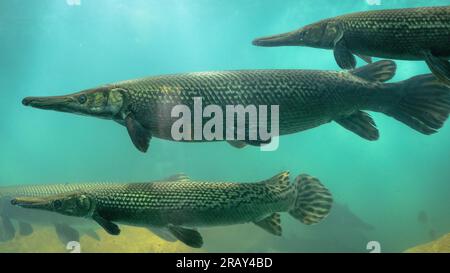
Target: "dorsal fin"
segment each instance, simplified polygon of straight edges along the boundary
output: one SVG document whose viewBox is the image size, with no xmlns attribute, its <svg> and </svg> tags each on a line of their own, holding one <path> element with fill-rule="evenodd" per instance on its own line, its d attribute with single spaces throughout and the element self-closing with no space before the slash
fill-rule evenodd
<svg viewBox="0 0 450 273">
<path fill-rule="evenodd" d="M 191 178 L 185 174 L 183 173 L 178 173 L 180 174 L 176 174 L 161 180 L 161 181 L 172 182 L 179 181 L 183 181 L 188 182 L 186 181 L 191 181 Z"/>
<path fill-rule="evenodd" d="M 288 187 L 290 183 L 289 173 L 288 171 L 284 171 L 280 173 L 267 180 L 262 181 L 262 183 L 264 183 L 275 186 L 285 188 L 283 187 Z"/>
<path fill-rule="evenodd" d="M 381 60 L 355 69 L 348 72 L 353 75 L 368 81 L 379 82 L 384 82 L 389 80 L 393 78 L 396 72 L 396 63 L 392 61 L 388 60 Z"/>
</svg>

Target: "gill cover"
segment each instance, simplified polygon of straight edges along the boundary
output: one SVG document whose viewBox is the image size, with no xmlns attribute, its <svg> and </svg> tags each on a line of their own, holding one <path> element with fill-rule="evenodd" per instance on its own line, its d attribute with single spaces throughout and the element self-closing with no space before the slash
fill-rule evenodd
<svg viewBox="0 0 450 273">
<path fill-rule="evenodd" d="M 59 96 L 35 97 L 28 97 L 23 99 L 23 105 L 41 109 L 72 113 L 75 114 L 91 116 L 107 119 L 112 119 L 119 115 L 125 103 L 126 97 L 126 91 L 121 88 L 108 87 L 103 87 L 85 90 L 77 93 L 67 95 Z"/>
</svg>

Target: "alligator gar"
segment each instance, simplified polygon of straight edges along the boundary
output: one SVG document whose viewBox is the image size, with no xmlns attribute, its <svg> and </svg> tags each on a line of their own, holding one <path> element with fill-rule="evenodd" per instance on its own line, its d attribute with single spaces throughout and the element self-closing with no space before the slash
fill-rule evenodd
<svg viewBox="0 0 450 273">
<path fill-rule="evenodd" d="M 53 226 L 60 241 L 65 245 L 71 241 L 80 241 L 80 236 L 85 235 L 100 241 L 99 235 L 92 229 L 92 222 L 86 219 L 59 214 L 52 213 L 47 211 L 32 211 L 16 206 L 11 205 L 11 200 L 17 197 L 39 197 L 70 192 L 77 190 L 83 190 L 100 187 L 104 185 L 109 185 L 112 183 L 66 183 L 62 184 L 48 184 L 26 185 L 20 185 L 0 187 L 0 242 L 4 242 L 12 240 L 18 234 L 22 236 L 27 236 L 33 233 L 33 225 Z M 168 235 L 167 233 L 156 228 L 147 228 L 155 235 L 167 241 L 174 241 L 173 237 Z M 174 177 L 181 177 L 177 175 L 164 179 L 160 179 L 157 181 L 172 181 Z"/>
<path fill-rule="evenodd" d="M 354 13 L 327 19 L 308 25 L 291 32 L 258 38 L 253 41 L 253 45 L 270 47 L 279 46 L 303 46 L 327 49 L 332 49 L 337 63 L 341 68 L 348 69 L 355 67 L 356 63 L 355 55 L 359 56 L 367 62 L 371 62 L 371 57 L 407 60 L 425 60 L 433 74 L 446 84 L 450 84 L 450 25 L 450 5 L 440 7 L 427 7 L 370 11 Z"/>
<path fill-rule="evenodd" d="M 279 212 L 287 212 L 293 217 L 306 224 L 313 224 L 318 222 L 328 215 L 332 204 L 332 198 L 329 192 L 317 179 L 307 175 L 301 175 L 297 177 L 294 183 L 290 183 L 289 172 L 283 172 L 270 179 L 261 182 L 251 183 L 216 182 L 203 182 L 193 181 L 187 177 L 176 177 L 171 181 L 159 182 L 98 185 L 68 193 L 59 194 L 37 197 L 20 197 L 13 199 L 11 203 L 22 207 L 56 212 L 65 215 L 91 218 L 112 235 L 120 235 L 120 228 L 115 222 L 134 226 L 163 228 L 175 237 L 189 246 L 197 248 L 203 246 L 203 238 L 196 228 L 201 227 L 229 225 L 253 222 L 258 226 L 275 235 L 282 235 Z"/>
<path fill-rule="evenodd" d="M 24 196 L 42 196 L 73 191 L 76 188 L 80 188 L 74 184 L 60 184 L 46 185 L 43 184 L 39 185 L 21 185 L 6 187 L 0 187 L 0 242 L 4 242 L 12 240 L 18 234 L 21 236 L 27 236 L 32 234 L 34 230 L 33 225 L 46 226 L 53 226 L 60 241 L 65 245 L 71 241 L 80 241 L 80 235 L 87 235 L 97 240 L 100 240 L 99 236 L 92 229 L 92 225 L 90 221 L 84 219 L 56 214 L 44 211 L 32 211 L 11 205 L 10 201 L 15 197 Z"/>
<path fill-rule="evenodd" d="M 225 113 L 227 106 L 279 105 L 278 127 L 280 136 L 309 129 L 333 121 L 369 140 L 376 140 L 379 136 L 375 123 L 364 110 L 376 111 L 391 116 L 423 134 L 432 134 L 442 127 L 450 112 L 450 88 L 437 81 L 431 74 L 418 76 L 398 83 L 383 83 L 394 76 L 396 69 L 395 63 L 391 61 L 380 61 L 351 71 L 285 70 L 251 70 L 193 73 L 159 76 L 121 82 L 64 96 L 40 97 L 26 97 L 22 104 L 38 108 L 79 114 L 114 120 L 126 127 L 133 143 L 141 152 L 146 152 L 152 136 L 164 139 L 173 140 L 171 128 L 178 118 L 171 115 L 175 106 L 185 105 L 194 111 L 194 99 L 200 97 L 205 107 L 211 105 L 218 106 Z M 243 144 L 261 145 L 262 141 L 253 141 L 245 139 Z M 249 124 L 248 127 L 259 125 Z M 199 141 L 210 141 L 203 139 Z"/>
</svg>

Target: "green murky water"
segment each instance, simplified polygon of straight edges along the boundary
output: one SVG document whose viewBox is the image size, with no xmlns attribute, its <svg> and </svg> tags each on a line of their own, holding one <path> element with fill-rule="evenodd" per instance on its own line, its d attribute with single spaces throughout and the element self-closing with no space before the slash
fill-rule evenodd
<svg viewBox="0 0 450 273">
<path fill-rule="evenodd" d="M 235 149 L 225 143 L 185 144 L 152 139 L 148 154 L 139 153 L 132 145 L 125 129 L 114 122 L 22 107 L 21 101 L 24 96 L 59 95 L 111 82 L 151 75 L 185 72 L 236 69 L 300 68 L 338 70 L 331 52 L 318 49 L 290 47 L 278 48 L 259 48 L 251 45 L 252 38 L 288 31 L 321 19 L 351 12 L 384 8 L 400 8 L 448 4 L 448 0 L 388 0 L 370 1 L 288 0 L 284 1 L 266 0 L 169 0 L 165 1 L 81 0 L 80 5 L 70 5 L 64 0 L 21 1 L 17 0 L 0 1 L 0 118 L 0 185 L 64 182 L 109 181 L 146 181 L 184 172 L 197 179 L 241 181 L 255 181 L 267 178 L 283 170 L 290 170 L 293 176 L 305 172 L 318 177 L 330 188 L 339 204 L 326 221 L 316 226 L 305 226 L 284 214 L 282 219 L 285 235 L 281 238 L 273 237 L 252 225 L 205 229 L 205 251 L 298 252 L 318 251 L 323 252 L 348 251 L 365 252 L 368 241 L 379 241 L 383 251 L 397 252 L 430 240 L 430 229 L 438 236 L 450 231 L 449 203 L 450 191 L 450 127 L 447 123 L 437 135 L 425 136 L 382 114 L 372 114 L 381 133 L 380 141 L 369 142 L 332 123 L 305 132 L 282 137 L 277 152 L 261 152 L 258 148 Z M 397 61 L 398 71 L 393 82 L 430 71 L 423 62 Z M 426 211 L 428 223 L 420 223 L 417 218 L 420 211 Z"/>
</svg>

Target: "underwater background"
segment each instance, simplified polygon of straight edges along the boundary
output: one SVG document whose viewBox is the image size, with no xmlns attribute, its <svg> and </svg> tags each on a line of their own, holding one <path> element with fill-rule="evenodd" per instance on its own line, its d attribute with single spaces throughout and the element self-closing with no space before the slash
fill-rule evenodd
<svg viewBox="0 0 450 273">
<path fill-rule="evenodd" d="M 282 215 L 283 237 L 274 237 L 252 224 L 202 229 L 205 244 L 201 251 L 278 252 L 368 252 L 366 246 L 369 241 L 379 241 L 382 252 L 400 252 L 410 247 L 433 240 L 450 231 L 450 141 L 450 126 L 448 122 L 436 135 L 428 136 L 420 134 L 394 119 L 378 113 L 371 113 L 380 131 L 380 140 L 370 143 L 333 122 L 301 133 L 281 137 L 278 151 L 262 152 L 257 148 L 236 149 L 224 142 L 192 144 L 152 139 L 148 154 L 142 154 L 133 147 L 125 128 L 109 121 L 23 107 L 20 101 L 27 96 L 59 95 L 118 81 L 152 75 L 186 72 L 237 69 L 322 69 L 339 70 L 334 60 L 332 51 L 299 47 L 264 48 L 252 46 L 251 41 L 257 37 L 289 31 L 322 19 L 356 11 L 450 4 L 447 0 L 352 0 L 342 1 L 320 0 L 88 0 L 2 0 L 0 7 L 0 186 L 22 184 L 109 181 L 124 182 L 150 181 L 183 172 L 194 179 L 251 182 L 267 179 L 283 170 L 290 170 L 292 178 L 303 172 L 318 177 L 332 192 L 337 203 L 328 219 L 318 225 L 305 226 L 287 215 Z M 429 72 L 424 62 L 397 61 L 398 71 L 392 82 Z M 5 248 L 0 242 L 0 251 L 45 251 L 43 246 L 51 243 L 53 239 L 40 236 L 41 242 L 21 248 L 12 244 Z M 112 237 L 105 234 L 97 245 L 111 246 Z M 181 249 L 162 246 L 162 251 L 191 251 L 185 247 Z M 135 234 L 128 240 L 131 245 L 140 240 Z M 152 236 L 148 231 L 140 236 Z"/>
</svg>

